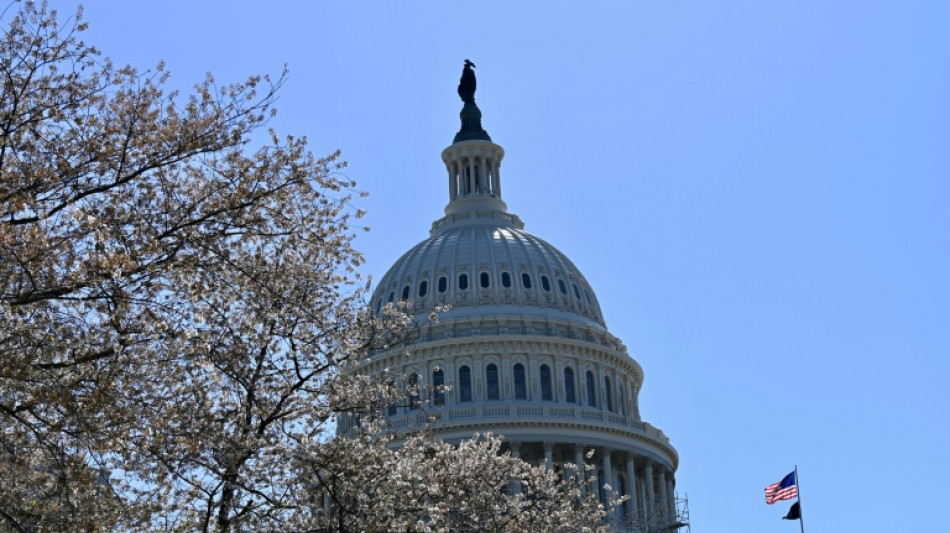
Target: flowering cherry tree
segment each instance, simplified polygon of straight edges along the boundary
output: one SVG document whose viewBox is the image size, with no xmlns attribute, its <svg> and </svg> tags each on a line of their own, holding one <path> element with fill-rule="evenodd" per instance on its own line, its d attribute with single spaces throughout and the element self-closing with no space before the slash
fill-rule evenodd
<svg viewBox="0 0 950 533">
<path fill-rule="evenodd" d="M 568 467 L 566 480 L 556 471 L 543 465 L 534 466 L 501 452 L 501 439 L 490 434 L 451 445 L 431 436 L 428 432 L 408 435 L 397 445 L 392 434 L 381 435 L 380 430 L 369 423 L 370 431 L 363 427 L 355 434 L 313 447 L 300 449 L 300 474 L 304 482 L 299 486 L 311 488 L 305 495 L 315 499 L 314 508 L 298 525 L 300 530 L 331 532 L 494 532 L 555 533 L 606 532 L 610 530 L 604 519 L 607 515 L 591 482 L 575 482 L 573 467 Z"/>
<path fill-rule="evenodd" d="M 38 532 L 105 531 L 380 531 L 384 530 L 521 531 L 601 530 L 603 512 L 595 501 L 580 499 L 576 482 L 559 482 L 552 472 L 500 454 L 495 436 L 451 447 L 425 435 L 409 437 L 399 449 L 383 426 L 369 425 L 358 436 L 331 440 L 326 433 L 336 412 L 363 412 L 369 420 L 380 399 L 397 394 L 387 387 L 339 377 L 342 365 L 358 365 L 379 339 L 396 340 L 409 320 L 395 309 L 388 320 L 371 319 L 363 304 L 365 285 L 356 271 L 363 259 L 351 244 L 361 212 L 350 205 L 356 185 L 342 174 L 337 154 L 318 159 L 308 151 L 305 139 L 276 136 L 258 149 L 250 145 L 252 135 L 264 128 L 283 78 L 253 77 L 241 83 L 219 86 L 210 76 L 185 97 L 164 88 L 168 75 L 162 64 L 147 72 L 116 66 L 79 38 L 85 26 L 80 13 L 63 26 L 47 5 L 24 2 L 5 16 L 6 30 L 0 43 L 0 479 L 0 531 Z M 507 490 L 515 479 L 521 491 Z"/>
</svg>

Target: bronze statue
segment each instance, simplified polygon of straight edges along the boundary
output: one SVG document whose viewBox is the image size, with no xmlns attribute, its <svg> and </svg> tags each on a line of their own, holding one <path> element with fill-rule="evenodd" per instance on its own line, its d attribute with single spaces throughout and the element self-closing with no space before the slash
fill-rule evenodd
<svg viewBox="0 0 950 533">
<path fill-rule="evenodd" d="M 490 137 L 481 124 L 481 112 L 475 103 L 474 96 L 476 88 L 476 78 L 473 70 L 476 65 L 466 58 L 458 89 L 458 93 L 464 103 L 463 108 L 460 113 L 461 128 L 455 137 L 453 142 L 476 140 L 492 141 Z"/>
<path fill-rule="evenodd" d="M 476 66 L 469 60 L 465 58 L 464 66 L 460 81 L 458 88 L 458 93 L 462 100 L 466 104 L 474 104 L 474 95 L 476 88 L 476 80 L 473 68 Z"/>
</svg>

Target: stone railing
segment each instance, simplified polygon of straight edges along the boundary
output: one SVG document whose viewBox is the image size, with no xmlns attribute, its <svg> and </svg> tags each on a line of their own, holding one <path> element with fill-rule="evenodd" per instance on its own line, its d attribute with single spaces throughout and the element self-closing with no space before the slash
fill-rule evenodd
<svg viewBox="0 0 950 533">
<path fill-rule="evenodd" d="M 509 225 L 519 229 L 524 229 L 524 222 L 516 215 L 496 210 L 484 210 L 482 211 L 469 211 L 450 214 L 434 222 L 430 229 L 430 233 L 434 234 L 441 228 L 447 225 L 462 222 L 473 219 L 492 219 L 502 221 L 504 225 Z"/>
<path fill-rule="evenodd" d="M 467 406 L 452 406 L 439 409 L 430 409 L 426 412 L 412 411 L 388 417 L 388 422 L 391 428 L 401 431 L 411 431 L 423 429 L 432 420 L 435 429 L 448 428 L 459 425 L 468 425 L 482 420 L 488 426 L 505 419 L 538 422 L 575 421 L 588 423 L 593 422 L 605 427 L 630 430 L 669 445 L 669 439 L 663 432 L 647 423 L 639 421 L 632 417 L 601 410 L 576 406 L 552 405 L 548 406 L 530 405 L 496 405 L 482 404 Z"/>
<path fill-rule="evenodd" d="M 609 333 L 587 326 L 563 322 L 552 325 L 551 321 L 535 317 L 525 317 L 507 318 L 502 321 L 495 319 L 481 319 L 476 322 L 469 318 L 453 319 L 450 317 L 441 319 L 440 323 L 423 323 L 406 338 L 392 339 L 401 348 L 416 344 L 474 337 L 488 337 L 501 335 L 540 336 L 563 339 L 584 341 L 615 350 L 626 352 L 626 347 L 620 340 Z M 392 350 L 388 348 L 377 348 L 370 353 L 374 357 L 386 354 Z M 425 307 L 426 312 L 432 309 Z"/>
</svg>

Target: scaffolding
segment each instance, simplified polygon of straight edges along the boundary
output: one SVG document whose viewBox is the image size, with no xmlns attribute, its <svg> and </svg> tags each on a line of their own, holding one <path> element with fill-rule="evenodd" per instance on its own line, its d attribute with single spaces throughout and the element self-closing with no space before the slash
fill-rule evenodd
<svg viewBox="0 0 950 533">
<path fill-rule="evenodd" d="M 689 517 L 688 496 L 684 493 L 682 497 L 674 493 L 675 511 L 676 521 L 668 528 L 672 531 L 677 531 L 680 533 L 691 533 L 690 522 Z"/>
<path fill-rule="evenodd" d="M 626 518 L 619 524 L 618 531 L 624 533 L 691 533 L 689 518 L 688 497 L 684 494 L 681 498 L 678 494 L 674 494 L 674 512 L 675 518 L 671 521 L 671 517 L 664 512 L 665 504 L 657 498 L 653 506 L 654 512 L 646 518 L 641 516 L 636 519 Z"/>
</svg>

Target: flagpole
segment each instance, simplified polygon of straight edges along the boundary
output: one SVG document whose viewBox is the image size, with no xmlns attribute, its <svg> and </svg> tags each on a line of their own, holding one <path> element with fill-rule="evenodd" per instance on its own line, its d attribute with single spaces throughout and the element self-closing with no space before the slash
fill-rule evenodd
<svg viewBox="0 0 950 533">
<path fill-rule="evenodd" d="M 795 480 L 798 487 L 797 494 L 798 492 L 799 517 L 800 525 L 801 529 L 801 533 L 804 533 L 803 517 L 803 513 L 801 507 L 801 488 L 800 479 L 797 468 L 797 465 L 795 465 Z"/>
</svg>

